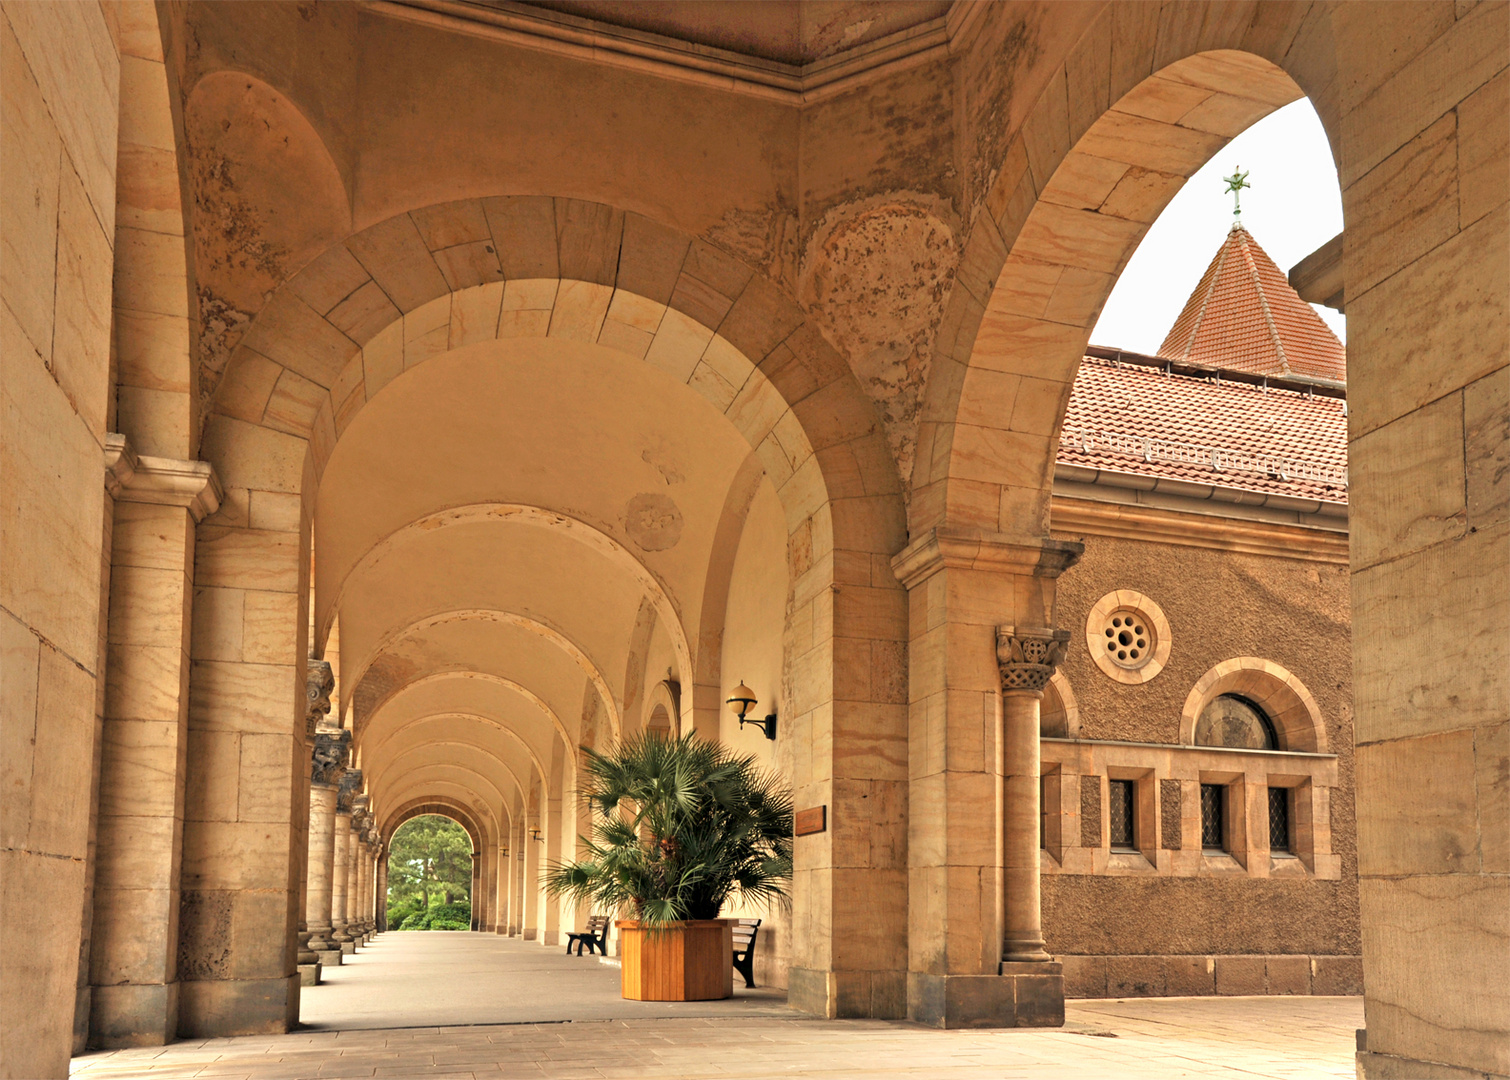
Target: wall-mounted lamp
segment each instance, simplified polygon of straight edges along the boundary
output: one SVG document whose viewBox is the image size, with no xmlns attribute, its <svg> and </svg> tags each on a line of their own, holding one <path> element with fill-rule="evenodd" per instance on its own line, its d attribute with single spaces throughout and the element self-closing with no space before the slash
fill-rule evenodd
<svg viewBox="0 0 1510 1080">
<path fill-rule="evenodd" d="M 748 718 L 747 713 L 757 702 L 754 691 L 741 682 L 732 692 L 726 702 L 738 719 L 741 730 L 747 724 L 760 728 L 768 740 L 775 740 L 777 717 L 775 713 L 769 714 L 762 720 Z"/>
<path fill-rule="evenodd" d="M 509 856 L 509 849 L 505 847 L 500 849 L 499 856 L 505 858 Z"/>
<path fill-rule="evenodd" d="M 543 841 L 543 832 L 537 827 L 533 827 L 530 829 L 531 839 L 537 842 Z"/>
</svg>

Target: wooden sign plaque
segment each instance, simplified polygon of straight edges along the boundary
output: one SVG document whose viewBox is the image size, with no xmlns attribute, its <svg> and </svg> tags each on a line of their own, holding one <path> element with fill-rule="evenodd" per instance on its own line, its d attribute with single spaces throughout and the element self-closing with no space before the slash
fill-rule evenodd
<svg viewBox="0 0 1510 1080">
<path fill-rule="evenodd" d="M 826 832 L 826 805 L 807 809 L 796 812 L 794 819 L 794 832 L 796 836 L 802 836 Z"/>
</svg>

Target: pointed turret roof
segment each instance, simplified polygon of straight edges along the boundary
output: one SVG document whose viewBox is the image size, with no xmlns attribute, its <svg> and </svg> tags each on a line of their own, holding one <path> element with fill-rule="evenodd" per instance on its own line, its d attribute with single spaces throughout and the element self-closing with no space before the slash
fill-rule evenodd
<svg viewBox="0 0 1510 1080">
<path fill-rule="evenodd" d="M 1241 224 L 1235 222 L 1159 350 L 1159 356 L 1221 369 L 1272 375 L 1346 381 L 1345 348 L 1325 323 L 1291 287 L 1286 277 Z"/>
</svg>

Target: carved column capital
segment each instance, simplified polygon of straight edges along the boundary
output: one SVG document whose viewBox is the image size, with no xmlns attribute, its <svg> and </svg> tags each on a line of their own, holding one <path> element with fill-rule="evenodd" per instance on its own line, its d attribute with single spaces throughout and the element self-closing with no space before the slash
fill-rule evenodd
<svg viewBox="0 0 1510 1080">
<path fill-rule="evenodd" d="M 1023 691 L 1040 695 L 1066 654 L 1070 635 L 1069 630 L 1044 627 L 1025 627 L 1003 626 L 997 628 L 997 657 L 1002 691 Z"/>
<path fill-rule="evenodd" d="M 340 783 L 346 770 L 351 733 L 344 730 L 320 729 L 314 733 L 311 751 L 311 783 L 318 786 L 333 787 Z"/>
<path fill-rule="evenodd" d="M 347 769 L 341 777 L 337 791 L 337 813 L 351 814 L 354 808 L 354 800 L 358 797 L 358 793 L 363 782 L 363 777 L 361 769 Z"/>
<path fill-rule="evenodd" d="M 306 735 L 313 739 L 321 722 L 325 720 L 331 710 L 331 694 L 335 685 L 334 675 L 330 664 L 324 660 L 309 659 L 307 663 L 306 676 Z"/>
</svg>

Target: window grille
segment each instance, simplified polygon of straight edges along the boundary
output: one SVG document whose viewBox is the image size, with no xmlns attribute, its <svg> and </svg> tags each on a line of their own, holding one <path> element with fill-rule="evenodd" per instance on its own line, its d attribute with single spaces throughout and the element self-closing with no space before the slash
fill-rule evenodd
<svg viewBox="0 0 1510 1080">
<path fill-rule="evenodd" d="M 1109 808 L 1110 844 L 1112 849 L 1135 850 L 1134 782 L 1125 780 L 1110 780 L 1109 785 Z"/>
<path fill-rule="evenodd" d="M 1224 784 L 1201 784 L 1201 800 L 1202 844 L 1204 849 L 1222 851 L 1226 850 L 1224 822 L 1225 800 Z"/>
<path fill-rule="evenodd" d="M 1268 808 L 1270 847 L 1272 852 L 1288 853 L 1292 851 L 1290 832 L 1290 792 L 1287 788 L 1269 787 L 1268 792 Z"/>
</svg>

